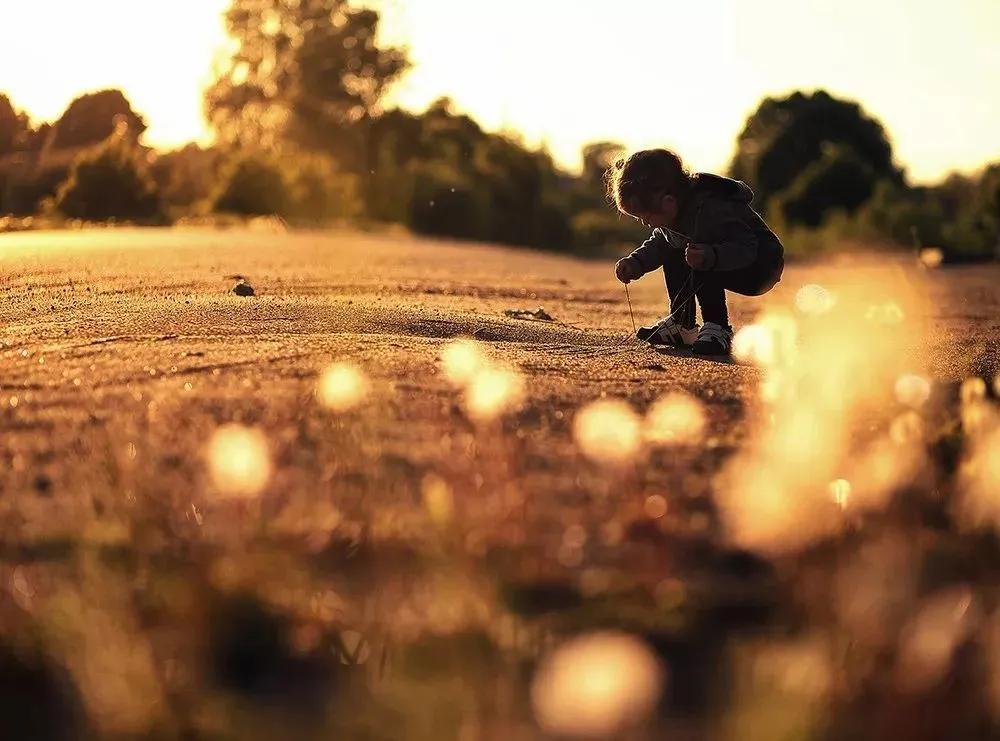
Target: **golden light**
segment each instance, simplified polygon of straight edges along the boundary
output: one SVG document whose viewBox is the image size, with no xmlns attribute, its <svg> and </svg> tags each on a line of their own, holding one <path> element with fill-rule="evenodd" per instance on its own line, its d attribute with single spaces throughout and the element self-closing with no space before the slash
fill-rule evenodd
<svg viewBox="0 0 1000 741">
<path fill-rule="evenodd" d="M 869 321 L 875 323 L 892 325 L 899 324 L 905 319 L 905 314 L 902 308 L 895 302 L 890 301 L 882 303 L 869 305 L 864 317 Z"/>
<path fill-rule="evenodd" d="M 445 481 L 436 475 L 430 474 L 423 479 L 421 489 L 424 508 L 430 520 L 435 524 L 441 526 L 448 524 L 453 519 L 454 509 L 453 497 L 451 489 Z"/>
<path fill-rule="evenodd" d="M 940 248 L 934 247 L 925 247 L 919 251 L 919 260 L 924 267 L 933 269 L 938 267 L 944 262 L 944 253 Z"/>
<path fill-rule="evenodd" d="M 322 372 L 316 387 L 316 397 L 320 404 L 328 410 L 339 412 L 347 411 L 360 405 L 366 398 L 370 390 L 370 383 L 362 371 L 351 364 L 342 362 L 331 365 Z"/>
<path fill-rule="evenodd" d="M 927 600 L 916 615 L 904 629 L 900 643 L 896 675 L 897 683 L 903 690 L 918 693 L 923 692 L 937 684 L 950 668 L 955 650 L 967 637 L 975 627 L 978 620 L 978 612 L 972 591 L 967 585 L 951 588 Z"/>
<path fill-rule="evenodd" d="M 822 286 L 795 297 L 800 310 L 811 315 L 799 323 L 775 297 L 776 307 L 766 307 L 757 321 L 734 338 L 734 354 L 762 366 L 761 395 L 765 403 L 758 418 L 761 422 L 748 444 L 726 463 L 713 485 L 725 536 L 740 546 L 771 554 L 793 551 L 834 533 L 843 521 L 830 515 L 836 509 L 864 510 L 884 505 L 897 486 L 918 471 L 925 454 L 922 419 L 911 411 L 895 420 L 886 436 L 859 450 L 853 443 L 870 428 L 873 417 L 895 408 L 893 390 L 915 405 L 930 393 L 921 378 L 900 380 L 911 347 L 920 345 L 920 323 L 909 323 L 884 333 L 864 329 L 866 317 L 872 314 L 872 295 L 880 297 L 875 318 L 893 322 L 901 319 L 923 299 L 912 280 L 877 266 L 852 271 L 849 279 L 831 270 Z M 836 296 L 836 311 L 825 310 L 826 292 Z"/>
<path fill-rule="evenodd" d="M 474 341 L 462 339 L 449 343 L 442 349 L 441 356 L 442 369 L 446 378 L 455 385 L 461 386 L 471 382 L 477 372 L 488 365 L 488 361 Z"/>
<path fill-rule="evenodd" d="M 644 510 L 647 516 L 651 519 L 659 519 L 665 516 L 668 510 L 668 504 L 666 498 L 660 495 L 652 495 L 647 497 L 644 503 Z"/>
<path fill-rule="evenodd" d="M 830 495 L 835 504 L 842 509 L 846 509 L 851 495 L 851 485 L 849 481 L 845 479 L 837 479 L 830 483 L 829 488 Z"/>
<path fill-rule="evenodd" d="M 596 462 L 608 464 L 621 464 L 627 462 L 639 449 L 641 442 L 641 429 L 639 417 L 626 402 L 618 400 L 598 400 L 587 405 L 578 412 L 574 420 L 573 427 L 574 438 L 583 453 Z"/>
<path fill-rule="evenodd" d="M 523 397 L 524 383 L 520 375 L 509 369 L 487 367 L 477 371 L 467 385 L 465 395 L 465 405 L 471 418 L 483 421 L 494 419 L 519 404 Z"/>
<path fill-rule="evenodd" d="M 642 724 L 654 710 L 663 690 L 665 673 L 661 663 L 644 642 L 628 634 L 608 631 L 588 634 L 568 641 L 543 660 L 532 682 L 531 697 L 536 719 L 544 732 L 552 735 L 585 738 L 608 738 Z"/>
<path fill-rule="evenodd" d="M 760 324 L 750 324 L 740 329 L 733 338 L 732 351 L 733 356 L 739 360 L 763 366 L 767 365 L 774 361 L 775 355 L 774 341 L 770 332 Z"/>
<path fill-rule="evenodd" d="M 666 395 L 654 403 L 648 411 L 645 421 L 645 438 L 650 442 L 656 444 L 696 444 L 702 439 L 706 425 L 706 417 L 702 404 L 695 398 L 686 393 L 674 392 Z"/>
<path fill-rule="evenodd" d="M 1000 424 L 995 424 L 991 431 L 982 433 L 980 437 L 974 441 L 960 469 L 961 496 L 959 503 L 959 512 L 962 522 L 968 527 L 973 528 L 987 526 L 1000 530 Z"/>
<path fill-rule="evenodd" d="M 210 475 L 215 486 L 222 494 L 236 498 L 253 498 L 266 487 L 271 475 L 271 463 L 268 442 L 259 430 L 236 424 L 230 424 L 217 428 L 208 445 L 208 462 Z"/>
<path fill-rule="evenodd" d="M 900 403 L 913 408 L 919 408 L 929 399 L 931 392 L 931 386 L 927 379 L 922 376 L 914 374 L 907 374 L 899 377 L 895 385 L 895 396 Z"/>
<path fill-rule="evenodd" d="M 797 291 L 795 298 L 795 304 L 797 309 L 805 315 L 820 315 L 829 312 L 836 303 L 836 297 L 822 285 L 816 284 L 808 284 Z"/>
<path fill-rule="evenodd" d="M 968 404 L 980 401 L 985 398 L 987 390 L 986 382 L 981 377 L 972 377 L 964 379 L 960 387 L 960 399 L 963 404 Z"/>
</svg>

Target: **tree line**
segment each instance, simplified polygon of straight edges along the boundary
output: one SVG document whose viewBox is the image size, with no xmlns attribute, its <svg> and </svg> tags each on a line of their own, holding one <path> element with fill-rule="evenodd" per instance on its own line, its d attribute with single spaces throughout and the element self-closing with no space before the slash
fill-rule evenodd
<svg viewBox="0 0 1000 741">
<path fill-rule="evenodd" d="M 513 135 L 487 131 L 444 98 L 420 113 L 384 107 L 385 95 L 410 66 L 404 50 L 377 44 L 378 12 L 351 6 L 346 0 L 233 0 L 225 20 L 237 49 L 205 94 L 205 114 L 215 134 L 215 145 L 160 153 L 140 144 L 146 124 L 119 90 L 107 90 L 80 96 L 55 123 L 35 126 L 0 93 L 0 215 L 44 215 L 89 221 L 122 220 L 156 224 L 210 214 L 277 215 L 292 223 L 311 224 L 348 220 L 400 223 L 421 234 L 516 244 L 581 253 L 597 252 L 642 238 L 642 228 L 609 208 L 603 174 L 625 150 L 616 142 L 598 142 L 584 147 L 582 172 L 573 175 L 559 168 L 546 151 L 529 147 Z M 952 175 L 932 187 L 913 186 L 895 160 L 884 127 L 856 103 L 818 91 L 765 99 L 748 119 L 737 140 L 729 174 L 746 181 L 756 192 L 755 206 L 774 221 L 794 252 L 815 252 L 848 240 L 894 245 L 935 245 L 958 258 L 996 255 L 1000 230 L 1000 162 L 973 176 Z"/>
</svg>

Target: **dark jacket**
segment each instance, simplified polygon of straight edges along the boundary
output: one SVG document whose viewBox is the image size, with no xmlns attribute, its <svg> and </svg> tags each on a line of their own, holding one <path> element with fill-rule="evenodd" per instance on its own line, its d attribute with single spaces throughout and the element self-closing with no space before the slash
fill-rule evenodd
<svg viewBox="0 0 1000 741">
<path fill-rule="evenodd" d="M 750 205 L 753 195 L 752 190 L 743 182 L 705 173 L 694 175 L 688 191 L 681 199 L 676 229 L 657 228 L 645 242 L 631 254 L 646 273 L 664 265 L 668 249 L 684 249 L 688 242 L 708 246 L 708 261 L 704 270 L 727 271 L 738 270 L 756 265 L 767 270 L 779 270 L 783 260 L 783 247 L 777 237 Z"/>
</svg>

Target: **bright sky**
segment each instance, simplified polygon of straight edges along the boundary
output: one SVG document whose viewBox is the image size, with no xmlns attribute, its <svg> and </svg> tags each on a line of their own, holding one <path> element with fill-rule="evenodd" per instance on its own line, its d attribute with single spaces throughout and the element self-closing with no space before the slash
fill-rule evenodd
<svg viewBox="0 0 1000 741">
<path fill-rule="evenodd" d="M 560 162 L 576 167 L 582 144 L 601 139 L 621 140 L 631 147 L 673 145 L 697 169 L 724 169 L 745 118 L 764 95 L 820 87 L 861 101 L 890 130 L 897 158 L 917 180 L 931 180 L 952 169 L 971 170 L 1000 156 L 1000 0 L 603 0 L 369 0 L 384 11 L 386 40 L 408 44 L 415 67 L 394 96 L 407 107 L 421 107 L 444 94 L 490 129 L 520 130 L 531 143 L 545 142 Z M 225 39 L 220 17 L 228 0 L 49 0 L 45 3 L 0 0 L 0 25 L 6 32 L 0 51 L 1 89 L 37 120 L 53 120 L 80 91 L 121 86 L 150 126 L 146 141 L 157 146 L 172 146 L 207 136 L 201 116 L 201 94 Z"/>
</svg>

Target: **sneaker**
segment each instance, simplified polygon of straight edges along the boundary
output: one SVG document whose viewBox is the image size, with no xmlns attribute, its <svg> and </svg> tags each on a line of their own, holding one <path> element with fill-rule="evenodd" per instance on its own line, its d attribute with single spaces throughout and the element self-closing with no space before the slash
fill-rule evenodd
<svg viewBox="0 0 1000 741">
<path fill-rule="evenodd" d="M 671 317 L 667 316 L 651 326 L 642 327 L 637 330 L 636 335 L 639 339 L 648 342 L 652 345 L 679 348 L 689 348 L 696 339 L 698 331 L 697 325 L 693 328 L 685 328 Z"/>
<path fill-rule="evenodd" d="M 712 322 L 706 322 L 702 327 L 692 347 L 692 353 L 699 355 L 728 355 L 731 351 L 733 331 L 731 326 L 725 326 Z"/>
</svg>

